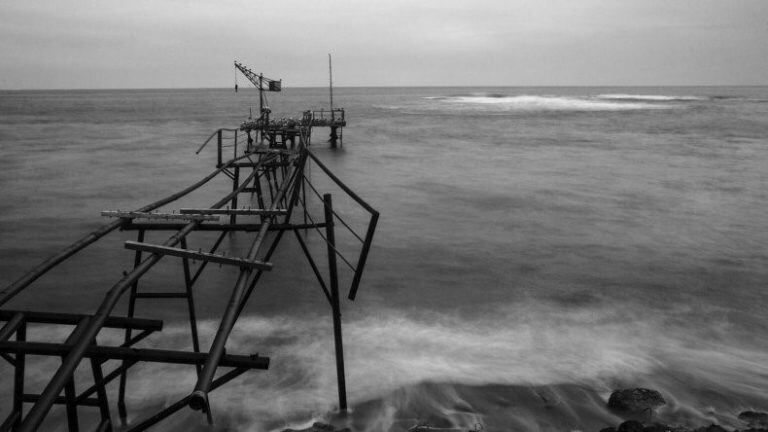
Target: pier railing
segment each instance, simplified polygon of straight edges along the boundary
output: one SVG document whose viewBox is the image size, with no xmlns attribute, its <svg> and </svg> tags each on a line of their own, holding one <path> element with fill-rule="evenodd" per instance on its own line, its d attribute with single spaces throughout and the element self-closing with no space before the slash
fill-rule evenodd
<svg viewBox="0 0 768 432">
<path fill-rule="evenodd" d="M 331 110 L 312 110 L 313 126 L 345 126 L 346 124 L 345 112 L 344 108 L 335 108 Z"/>
</svg>

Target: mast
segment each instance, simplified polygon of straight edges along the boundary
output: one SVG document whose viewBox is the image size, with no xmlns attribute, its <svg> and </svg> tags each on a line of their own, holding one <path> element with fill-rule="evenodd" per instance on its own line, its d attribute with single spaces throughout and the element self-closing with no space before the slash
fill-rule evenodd
<svg viewBox="0 0 768 432">
<path fill-rule="evenodd" d="M 259 94 L 260 108 L 259 112 L 263 117 L 264 102 L 263 91 L 264 93 L 263 84 L 263 74 L 259 74 L 258 78 L 259 82 L 258 84 Z"/>
<path fill-rule="evenodd" d="M 330 102 L 330 106 L 331 116 L 332 120 L 334 118 L 333 105 L 333 89 L 332 70 L 331 55 L 329 52 L 328 56 L 329 72 L 329 82 Z"/>
</svg>

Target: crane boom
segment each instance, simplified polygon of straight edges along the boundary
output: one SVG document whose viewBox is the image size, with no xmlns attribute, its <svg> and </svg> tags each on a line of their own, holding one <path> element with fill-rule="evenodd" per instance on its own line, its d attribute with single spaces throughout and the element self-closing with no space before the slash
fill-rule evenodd
<svg viewBox="0 0 768 432">
<path fill-rule="evenodd" d="M 257 88 L 261 91 L 273 91 L 277 92 L 281 91 L 281 80 L 275 80 L 265 77 L 261 74 L 257 74 L 250 69 L 239 62 L 235 61 L 234 66 Z"/>
</svg>

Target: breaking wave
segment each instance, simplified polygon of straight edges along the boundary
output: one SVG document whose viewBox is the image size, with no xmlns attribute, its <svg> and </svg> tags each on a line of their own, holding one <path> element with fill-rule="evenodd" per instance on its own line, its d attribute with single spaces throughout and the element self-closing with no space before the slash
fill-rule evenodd
<svg viewBox="0 0 768 432">
<path fill-rule="evenodd" d="M 618 423 L 605 408 L 606 395 L 619 383 L 645 385 L 662 391 L 670 404 L 659 413 L 665 419 L 690 419 L 696 424 L 716 420 L 725 425 L 738 411 L 730 402 L 711 402 L 698 388 L 711 389 L 742 405 L 761 395 L 768 382 L 768 356 L 764 351 L 730 345 L 727 333 L 707 340 L 696 329 L 682 328 L 661 315 L 589 308 L 569 310 L 537 304 L 503 306 L 478 317 L 463 317 L 442 313 L 429 313 L 413 316 L 390 310 L 369 311 L 368 317 L 348 320 L 344 329 L 348 395 L 353 412 L 345 419 L 335 418 L 336 386 L 332 334 L 328 317 L 244 317 L 229 342 L 227 350 L 239 354 L 257 351 L 272 358 L 269 371 L 251 371 L 210 395 L 217 424 L 235 430 L 262 431 L 298 427 L 317 421 L 332 422 L 362 431 L 404 431 L 419 421 L 427 421 L 434 426 L 467 429 L 480 422 L 489 430 L 541 430 L 541 423 L 556 416 L 574 425 L 597 430 L 601 424 Z M 194 368 L 162 365 L 141 365 L 130 373 L 128 400 L 131 423 L 188 394 L 196 382 Z M 170 324 L 159 336 L 161 346 L 185 349 L 189 339 L 187 326 Z M 168 430 L 204 431 L 204 420 L 192 412 L 167 420 Z M 214 321 L 201 322 L 201 338 L 209 342 L 216 330 Z M 117 333 L 101 342 L 118 343 L 122 336 Z M 42 359 L 55 367 L 55 359 Z M 42 376 L 32 384 L 43 384 Z M 516 406 L 515 412 L 503 407 Z"/>
<path fill-rule="evenodd" d="M 708 98 L 699 96 L 687 95 L 682 95 L 678 96 L 674 95 L 656 95 L 634 94 L 602 94 L 595 97 L 598 99 L 624 101 L 657 101 L 661 102 L 670 101 L 689 101 L 708 100 Z"/>
<path fill-rule="evenodd" d="M 458 107 L 475 108 L 510 111 L 612 111 L 633 110 L 666 109 L 676 108 L 676 105 L 653 103 L 655 101 L 629 101 L 602 99 L 590 97 L 526 95 L 508 96 L 492 95 L 451 96 L 445 97 L 433 97 L 428 99 L 436 100 L 444 104 L 452 104 Z"/>
</svg>

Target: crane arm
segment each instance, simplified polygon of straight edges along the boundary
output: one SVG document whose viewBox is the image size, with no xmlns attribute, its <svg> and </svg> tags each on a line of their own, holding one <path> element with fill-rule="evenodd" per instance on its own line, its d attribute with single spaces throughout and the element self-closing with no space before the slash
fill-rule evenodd
<svg viewBox="0 0 768 432">
<path fill-rule="evenodd" d="M 264 91 L 273 91 L 277 92 L 281 91 L 281 80 L 275 80 L 267 78 L 262 75 L 257 74 L 239 62 L 235 61 L 234 66 L 257 88 Z"/>
</svg>

